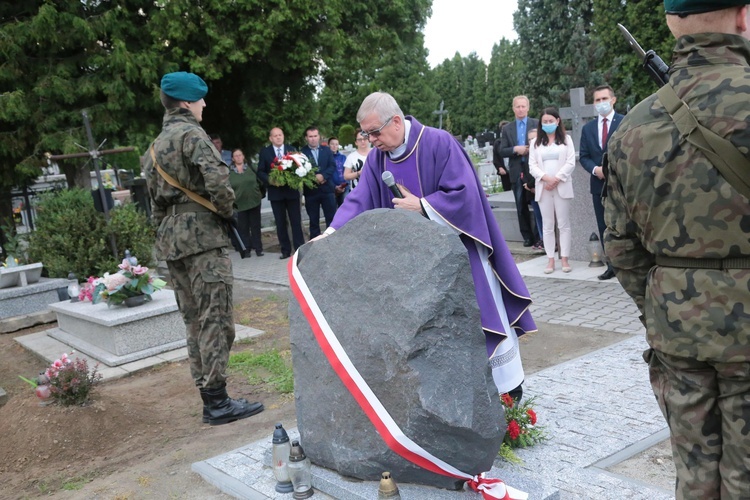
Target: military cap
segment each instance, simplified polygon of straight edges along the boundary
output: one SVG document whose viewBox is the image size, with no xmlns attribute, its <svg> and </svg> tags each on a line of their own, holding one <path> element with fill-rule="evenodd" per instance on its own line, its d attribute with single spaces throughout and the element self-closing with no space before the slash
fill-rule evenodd
<svg viewBox="0 0 750 500">
<path fill-rule="evenodd" d="M 750 0 L 664 0 L 665 9 L 667 14 L 673 14 L 682 15 L 695 14 L 713 11 L 750 4 Z"/>
<path fill-rule="evenodd" d="M 208 88 L 204 80 L 195 74 L 186 72 L 176 72 L 166 74 L 162 77 L 160 89 L 168 96 L 179 101 L 195 102 L 200 100 L 207 94 Z"/>
</svg>

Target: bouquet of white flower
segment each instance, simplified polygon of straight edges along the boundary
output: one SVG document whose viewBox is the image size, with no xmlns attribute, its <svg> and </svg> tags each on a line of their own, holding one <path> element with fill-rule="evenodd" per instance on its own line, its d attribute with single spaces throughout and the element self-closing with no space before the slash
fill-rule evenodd
<svg viewBox="0 0 750 500">
<path fill-rule="evenodd" d="M 316 175 L 317 169 L 304 154 L 293 152 L 295 153 L 288 153 L 280 158 L 276 157 L 271 165 L 269 179 L 271 185 L 280 186 L 287 186 L 293 189 L 298 189 L 303 186 L 309 188 L 315 188 L 319 185 L 316 181 Z"/>
</svg>

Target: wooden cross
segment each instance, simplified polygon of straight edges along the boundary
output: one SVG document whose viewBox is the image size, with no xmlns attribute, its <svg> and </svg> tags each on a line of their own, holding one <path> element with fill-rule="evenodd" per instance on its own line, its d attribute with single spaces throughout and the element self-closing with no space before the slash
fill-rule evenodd
<svg viewBox="0 0 750 500">
<path fill-rule="evenodd" d="M 444 110 L 444 100 L 441 100 L 440 106 L 439 110 L 433 111 L 433 114 L 439 115 L 439 128 L 442 129 L 443 114 L 447 114 L 449 112 L 446 110 Z"/>
<path fill-rule="evenodd" d="M 582 129 L 583 125 L 587 122 L 586 118 L 592 118 L 598 116 L 593 104 L 585 104 L 585 93 L 584 88 L 579 88 L 570 89 L 570 98 L 571 106 L 567 108 L 563 108 L 559 109 L 561 118 L 572 120 L 572 135 L 576 152 L 580 152 L 580 144 Z"/>
<path fill-rule="evenodd" d="M 82 112 L 90 150 L 87 152 L 57 155 L 49 155 L 48 159 L 54 161 L 68 159 L 90 157 L 93 161 L 96 177 L 98 184 L 98 190 L 107 223 L 109 222 L 109 209 L 100 170 L 99 157 L 110 154 L 114 154 L 134 151 L 134 147 L 129 147 L 104 150 L 98 150 L 94 141 L 87 111 Z M 110 235 L 110 242 L 115 260 L 119 260 L 116 243 L 113 235 Z"/>
</svg>

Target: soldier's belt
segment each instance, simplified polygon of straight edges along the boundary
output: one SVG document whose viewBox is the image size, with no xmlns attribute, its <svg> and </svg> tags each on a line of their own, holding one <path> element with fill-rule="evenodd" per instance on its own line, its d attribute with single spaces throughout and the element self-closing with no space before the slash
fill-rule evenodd
<svg viewBox="0 0 750 500">
<path fill-rule="evenodd" d="M 173 205 L 167 210 L 167 214 L 175 215 L 187 213 L 192 212 L 212 212 L 211 210 L 196 202 L 190 202 Z"/>
<path fill-rule="evenodd" d="M 676 257 L 656 256 L 656 265 L 664 267 L 700 269 L 714 269 L 718 270 L 731 269 L 750 269 L 750 258 L 705 259 L 680 258 Z"/>
</svg>

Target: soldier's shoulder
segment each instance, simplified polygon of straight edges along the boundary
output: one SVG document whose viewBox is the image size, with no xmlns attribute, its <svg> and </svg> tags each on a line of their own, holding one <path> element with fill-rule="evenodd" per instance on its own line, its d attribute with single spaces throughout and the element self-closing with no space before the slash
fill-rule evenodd
<svg viewBox="0 0 750 500">
<path fill-rule="evenodd" d="M 620 137 L 641 129 L 650 127 L 658 123 L 662 123 L 664 119 L 669 117 L 664 108 L 658 100 L 656 94 L 652 94 L 632 108 L 628 114 L 624 116 L 613 138 Z"/>
</svg>

